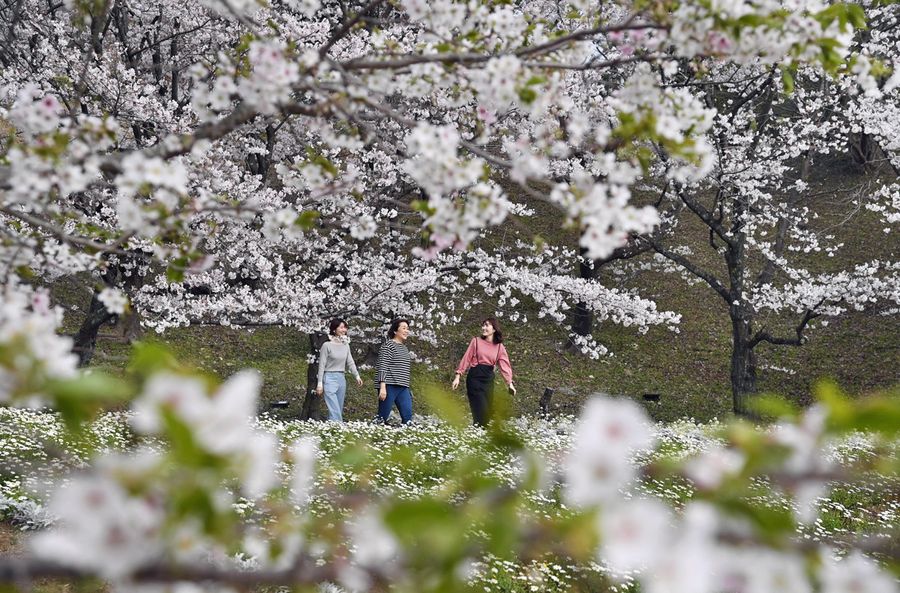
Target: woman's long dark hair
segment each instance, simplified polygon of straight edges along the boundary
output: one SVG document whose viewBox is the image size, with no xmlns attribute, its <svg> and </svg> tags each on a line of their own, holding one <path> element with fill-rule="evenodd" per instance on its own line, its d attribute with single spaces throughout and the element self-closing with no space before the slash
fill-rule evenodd
<svg viewBox="0 0 900 593">
<path fill-rule="evenodd" d="M 503 337 L 500 325 L 498 320 L 494 317 L 489 317 L 482 320 L 482 325 L 486 322 L 490 323 L 494 330 L 493 343 L 498 344 L 502 343 Z"/>
<path fill-rule="evenodd" d="M 403 318 L 398 318 L 393 320 L 387 333 L 388 339 L 393 339 L 397 332 L 401 323 L 406 323 L 409 328 L 410 323 L 407 319 Z"/>
</svg>

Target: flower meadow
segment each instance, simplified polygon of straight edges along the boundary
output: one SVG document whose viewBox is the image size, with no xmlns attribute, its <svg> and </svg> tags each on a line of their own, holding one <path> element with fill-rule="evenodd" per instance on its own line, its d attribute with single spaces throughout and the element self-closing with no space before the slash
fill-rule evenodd
<svg viewBox="0 0 900 593">
<path fill-rule="evenodd" d="M 453 497 L 465 497 L 458 483 L 459 459 L 479 459 L 473 479 L 483 478 L 522 494 L 524 511 L 539 521 L 558 522 L 573 518 L 579 505 L 599 496 L 621 496 L 632 501 L 662 501 L 677 510 L 700 498 L 697 487 L 718 481 L 743 461 L 722 456 L 726 423 L 699 424 L 689 419 L 674 423 L 651 425 L 644 448 L 633 449 L 621 459 L 639 476 L 615 493 L 599 494 L 594 483 L 579 494 L 577 481 L 569 471 L 568 494 L 560 483 L 585 436 L 578 433 L 578 418 L 516 418 L 507 425 L 508 436 L 523 443 L 517 450 L 502 449 L 484 429 L 460 426 L 432 417 L 416 416 L 413 424 L 401 427 L 360 422 L 338 423 L 286 420 L 263 415 L 251 422 L 254 431 L 277 438 L 280 459 L 297 458 L 296 443 L 309 443 L 306 454 L 314 457 L 315 472 L 304 487 L 303 511 L 327 524 L 336 517 L 348 522 L 363 535 L 342 544 L 328 540 L 335 534 L 324 531 L 319 542 L 307 531 L 303 545 L 313 549 L 347 545 L 346 553 L 358 562 L 371 555 L 374 563 L 398 552 L 395 539 L 354 500 L 361 493 L 376 500 L 420 501 L 451 492 Z M 154 436 L 143 436 L 133 429 L 136 412 L 108 412 L 97 417 L 85 431 L 72 435 L 56 412 L 0 407 L 0 517 L 26 532 L 42 532 L 58 521 L 47 498 L 59 481 L 70 482 L 97 457 L 140 451 L 143 456 L 170 446 Z M 792 497 L 765 480 L 758 480 L 747 503 L 811 519 L 799 522 L 796 537 L 813 545 L 863 535 L 886 538 L 900 530 L 900 479 L 873 473 L 869 478 L 851 486 L 822 487 L 813 494 Z M 474 557 L 454 568 L 472 591 L 554 591 L 587 590 L 634 591 L 638 586 L 635 576 L 649 548 L 630 550 L 625 545 L 602 558 L 577 560 L 551 551 L 526 560 L 489 552 Z M 830 468 L 851 467 L 879 456 L 896 458 L 899 444 L 864 432 L 854 432 L 829 442 L 819 453 Z M 244 538 L 240 551 L 230 553 L 229 563 L 248 570 L 264 567 L 271 552 L 262 532 Z M 266 499 L 238 496 L 229 501 L 232 511 L 250 524 L 272 520 L 262 512 Z M 636 510 L 649 533 L 635 537 L 634 545 L 652 547 L 659 506 Z M 654 475 L 652 467 L 684 462 L 688 478 Z M 357 589 L 351 577 L 341 583 L 321 583 L 320 590 L 336 591 Z M 486 538 L 475 520 L 461 537 L 473 543 Z M 755 566 L 758 571 L 778 571 L 777 560 L 760 556 Z M 285 480 L 291 480 L 291 463 L 279 463 L 277 471 Z M 541 476 L 528 476 L 535 466 L 528 458 L 540 459 Z M 768 591 L 789 591 L 773 577 Z M 764 584 L 747 584 L 738 591 L 763 591 Z M 614 532 L 618 520 L 611 516 L 604 527 Z M 832 589 L 828 591 L 888 591 L 892 589 Z M 619 518 L 619 527 L 628 531 L 628 518 Z M 777 433 L 778 427 L 760 430 Z"/>
</svg>

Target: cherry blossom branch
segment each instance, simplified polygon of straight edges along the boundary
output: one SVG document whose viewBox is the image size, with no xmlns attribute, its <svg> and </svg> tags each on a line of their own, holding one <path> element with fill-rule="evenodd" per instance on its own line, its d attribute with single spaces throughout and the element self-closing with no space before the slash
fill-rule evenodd
<svg viewBox="0 0 900 593">
<path fill-rule="evenodd" d="M 166 160 L 189 153 L 199 142 L 206 140 L 213 141 L 226 136 L 240 127 L 255 120 L 260 114 L 254 106 L 245 103 L 239 106 L 226 116 L 219 120 L 199 126 L 196 132 L 189 135 L 171 136 L 150 149 L 119 152 L 104 159 L 99 163 L 100 172 L 114 177 L 122 172 L 121 163 L 125 157 L 136 152 L 142 152 L 147 158 L 158 157 Z M 330 103 L 326 102 L 310 106 L 294 103 L 283 105 L 280 110 L 287 115 L 304 115 L 312 117 L 324 115 Z M 10 182 L 10 166 L 0 166 L 0 190 L 12 190 Z"/>
<path fill-rule="evenodd" d="M 603 61 L 596 61 L 592 60 L 580 65 L 569 64 L 558 62 L 524 62 L 523 65 L 532 68 L 542 68 L 558 70 L 568 70 L 577 71 L 596 70 L 608 68 L 615 66 L 639 62 L 651 62 L 657 60 L 658 56 L 646 54 L 640 55 L 626 56 Z"/>
<path fill-rule="evenodd" d="M 356 58 L 340 63 L 345 70 L 355 70 L 400 69 L 417 64 L 428 63 L 461 64 L 465 65 L 484 63 L 504 55 L 513 55 L 520 58 L 548 53 L 570 42 L 599 34 L 630 30 L 653 29 L 667 29 L 663 26 L 650 24 L 634 24 L 630 22 L 637 16 L 633 15 L 622 25 L 605 26 L 577 31 L 541 44 L 520 49 L 513 52 L 490 54 L 455 54 L 451 53 L 409 56 L 391 60 L 382 60 L 363 58 Z M 608 65 L 647 60 L 639 55 L 620 60 L 611 60 Z M 572 65 L 572 69 L 587 69 L 579 65 Z"/>
<path fill-rule="evenodd" d="M 333 582 L 339 579 L 340 573 L 339 567 L 333 565 L 317 566 L 313 559 L 303 558 L 290 568 L 285 570 L 266 570 L 246 571 L 219 568 L 211 566 L 184 566 L 161 564 L 146 567 L 137 571 L 129 577 L 131 583 L 173 583 L 182 581 L 227 583 L 238 587 L 308 585 L 316 585 L 322 582 Z M 73 568 L 51 562 L 24 557 L 0 557 L 0 582 L 13 584 L 33 581 L 39 579 L 70 580 L 83 580 L 94 579 L 102 576 L 92 571 Z M 375 572 L 369 575 L 381 580 Z"/>
<path fill-rule="evenodd" d="M 648 242 L 655 251 L 670 260 L 686 269 L 703 280 L 727 302 L 731 303 L 731 295 L 724 285 L 710 273 L 702 269 L 686 258 L 666 248 L 657 241 L 651 237 L 641 236 L 639 240 Z"/>
<path fill-rule="evenodd" d="M 686 193 L 682 193 L 680 197 L 687 207 L 699 217 L 710 229 L 714 233 L 729 246 L 734 246 L 734 241 L 727 231 L 713 215 L 711 211 L 707 210 L 700 202 L 691 197 Z"/>
<path fill-rule="evenodd" d="M 821 315 L 814 310 L 823 304 L 824 300 L 822 298 L 814 307 L 807 309 L 803 317 L 794 330 L 796 336 L 791 338 L 774 336 L 764 329 L 759 330 L 751 340 L 749 346 L 751 349 L 763 341 L 776 345 L 802 346 L 805 342 L 805 338 L 803 333 L 810 321 Z"/>
<path fill-rule="evenodd" d="M 62 228 L 30 214 L 5 206 L 0 206 L 0 212 L 47 232 L 61 241 L 68 244 L 95 250 L 99 252 L 126 255 L 127 253 L 119 248 L 134 236 L 133 232 L 126 233 L 112 243 L 108 244 L 73 235 Z"/>
<path fill-rule="evenodd" d="M 185 30 L 181 30 L 156 40 L 139 46 L 133 50 L 126 51 L 126 57 L 131 60 L 139 56 L 145 51 L 159 46 L 163 43 L 176 39 L 181 38 L 206 28 L 213 20 L 208 19 L 201 24 Z"/>
<path fill-rule="evenodd" d="M 643 30 L 647 29 L 668 30 L 667 26 L 649 23 L 634 23 L 634 20 L 640 15 L 637 13 L 631 13 L 620 25 L 602 26 L 575 31 L 569 34 L 561 36 L 549 41 L 527 48 L 522 48 L 514 53 L 520 57 L 535 54 L 539 54 L 549 52 L 570 42 L 584 39 L 595 35 L 632 30 Z"/>
</svg>

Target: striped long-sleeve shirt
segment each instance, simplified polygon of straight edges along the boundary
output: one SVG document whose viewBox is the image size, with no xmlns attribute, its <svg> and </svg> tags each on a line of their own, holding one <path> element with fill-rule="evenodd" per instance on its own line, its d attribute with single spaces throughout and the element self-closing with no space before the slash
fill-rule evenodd
<svg viewBox="0 0 900 593">
<path fill-rule="evenodd" d="M 383 343 L 380 349 L 376 370 L 376 388 L 380 388 L 380 383 L 410 387 L 410 376 L 411 360 L 409 351 L 405 345 L 398 343 L 391 338 Z"/>
</svg>

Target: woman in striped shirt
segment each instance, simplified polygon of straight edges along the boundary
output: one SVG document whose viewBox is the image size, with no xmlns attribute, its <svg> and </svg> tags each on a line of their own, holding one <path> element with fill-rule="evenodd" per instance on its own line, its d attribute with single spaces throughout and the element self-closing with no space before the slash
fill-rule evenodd
<svg viewBox="0 0 900 593">
<path fill-rule="evenodd" d="M 508 353 L 505 348 L 499 323 L 496 318 L 491 317 L 484 320 L 482 324 L 482 336 L 472 339 L 458 366 L 452 385 L 453 391 L 458 388 L 461 374 L 466 374 L 466 389 L 474 424 L 484 427 L 490 419 L 492 411 L 494 379 L 494 369 L 499 366 L 500 372 L 510 391 L 515 396 L 516 390 L 513 384 L 512 370 Z"/>
<path fill-rule="evenodd" d="M 387 421 L 393 406 L 397 406 L 403 424 L 409 423 L 412 416 L 412 397 L 410 389 L 410 373 L 411 363 L 410 354 L 404 343 L 409 335 L 409 321 L 405 319 L 395 319 L 388 330 L 388 340 L 381 345 L 376 371 L 376 384 L 379 394 L 378 415 L 382 421 Z"/>
</svg>

